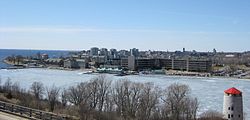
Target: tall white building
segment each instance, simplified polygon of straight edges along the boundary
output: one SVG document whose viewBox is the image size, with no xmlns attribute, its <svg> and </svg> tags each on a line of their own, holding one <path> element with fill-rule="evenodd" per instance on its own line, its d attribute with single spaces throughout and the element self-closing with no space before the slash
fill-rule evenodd
<svg viewBox="0 0 250 120">
<path fill-rule="evenodd" d="M 237 89 L 234 87 L 224 91 L 224 95 L 223 112 L 224 118 L 228 120 L 243 120 L 243 107 L 242 96 L 242 92 Z"/>
</svg>

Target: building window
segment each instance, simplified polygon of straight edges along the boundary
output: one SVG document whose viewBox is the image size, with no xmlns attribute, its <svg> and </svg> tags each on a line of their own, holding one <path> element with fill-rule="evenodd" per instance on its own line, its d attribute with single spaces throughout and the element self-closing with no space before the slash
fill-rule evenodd
<svg viewBox="0 0 250 120">
<path fill-rule="evenodd" d="M 242 115 L 238 115 L 239 119 L 241 116 Z"/>
<path fill-rule="evenodd" d="M 228 110 L 230 110 L 230 107 L 228 107 Z"/>
<path fill-rule="evenodd" d="M 230 114 L 228 114 L 228 118 L 230 118 Z"/>
<path fill-rule="evenodd" d="M 231 118 L 233 118 L 233 114 L 232 113 Z"/>
<path fill-rule="evenodd" d="M 234 107 L 231 107 L 232 112 L 234 109 Z"/>
</svg>

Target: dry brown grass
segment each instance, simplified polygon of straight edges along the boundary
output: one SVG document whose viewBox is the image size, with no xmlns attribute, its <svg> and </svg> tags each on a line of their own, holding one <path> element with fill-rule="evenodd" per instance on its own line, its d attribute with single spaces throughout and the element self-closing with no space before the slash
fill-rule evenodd
<svg viewBox="0 0 250 120">
<path fill-rule="evenodd" d="M 10 103 L 16 104 L 20 101 L 14 98 L 10 99 L 6 98 L 6 94 L 2 93 L 0 93 L 0 101 L 2 101 Z"/>
</svg>

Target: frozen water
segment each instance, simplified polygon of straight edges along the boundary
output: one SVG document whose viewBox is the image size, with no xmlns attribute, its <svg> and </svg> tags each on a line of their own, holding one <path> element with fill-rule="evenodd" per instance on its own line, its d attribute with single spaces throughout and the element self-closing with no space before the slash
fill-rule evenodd
<svg viewBox="0 0 250 120">
<path fill-rule="evenodd" d="M 134 75 L 121 77 L 119 76 L 115 76 L 108 74 L 106 75 L 115 81 L 121 79 L 126 78 L 132 81 L 139 82 L 151 82 L 163 88 L 165 88 L 173 83 L 181 83 L 189 85 L 192 90 L 192 95 L 198 98 L 200 105 L 200 109 L 199 113 L 208 110 L 216 110 L 222 113 L 223 97 L 223 91 L 231 87 L 235 87 L 242 91 L 243 93 L 244 112 L 249 113 L 250 111 L 250 80 L 246 80 L 229 78 L 211 78 L 189 77 L 172 76 L 160 75 Z M 74 85 L 80 82 L 87 81 L 98 74 L 78 74 L 82 71 L 65 71 L 61 70 L 43 69 L 27 69 L 9 70 L 1 69 L 0 74 L 2 81 L 2 85 L 6 79 L 9 78 L 14 82 L 18 82 L 23 88 L 29 89 L 31 85 L 34 81 L 38 81 L 42 82 L 46 86 L 50 86 L 54 84 L 58 86 L 63 88 Z"/>
</svg>

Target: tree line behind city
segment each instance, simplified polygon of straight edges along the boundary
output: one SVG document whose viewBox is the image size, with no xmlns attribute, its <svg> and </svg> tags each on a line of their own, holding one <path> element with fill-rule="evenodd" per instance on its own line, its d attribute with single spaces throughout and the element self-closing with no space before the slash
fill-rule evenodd
<svg viewBox="0 0 250 120">
<path fill-rule="evenodd" d="M 79 83 L 66 89 L 60 88 L 53 85 L 49 87 L 45 87 L 41 82 L 33 82 L 29 90 L 22 89 L 18 83 L 12 83 L 9 78 L 4 84 L 0 86 L 0 92 L 4 95 L 0 96 L 0 100 L 7 102 L 13 102 L 15 99 L 17 104 L 37 109 L 73 116 L 82 120 L 222 120 L 222 114 L 215 111 L 207 111 L 198 116 L 197 115 L 199 108 L 199 104 L 198 99 L 191 96 L 191 90 L 188 85 L 175 83 L 163 89 L 151 83 L 143 83 L 133 82 L 126 79 L 118 80 L 114 82 L 104 75 L 100 75 L 86 82 Z"/>
</svg>

